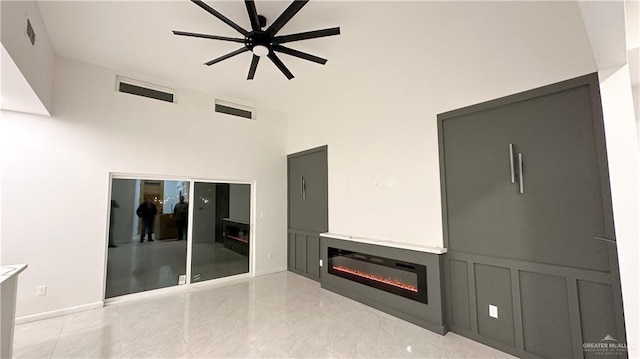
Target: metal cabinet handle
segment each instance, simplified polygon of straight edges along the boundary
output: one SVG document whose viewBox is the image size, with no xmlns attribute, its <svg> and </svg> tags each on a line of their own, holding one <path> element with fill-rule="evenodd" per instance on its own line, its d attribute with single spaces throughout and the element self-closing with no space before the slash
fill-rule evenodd
<svg viewBox="0 0 640 359">
<path fill-rule="evenodd" d="M 306 186 L 305 181 L 303 176 L 301 176 L 301 193 L 302 199 L 306 199 Z"/>
<path fill-rule="evenodd" d="M 511 183 L 514 184 L 515 182 L 515 174 L 514 155 L 514 146 L 513 144 L 509 144 L 509 155 Z"/>
<path fill-rule="evenodd" d="M 616 240 L 603 237 L 599 236 L 596 236 L 592 238 L 594 239 L 607 242 L 616 243 Z"/>
<path fill-rule="evenodd" d="M 524 194 L 524 182 L 523 177 L 524 179 L 523 168 L 523 157 L 522 153 L 518 153 L 518 172 L 519 188 L 519 192 L 520 194 Z"/>
</svg>

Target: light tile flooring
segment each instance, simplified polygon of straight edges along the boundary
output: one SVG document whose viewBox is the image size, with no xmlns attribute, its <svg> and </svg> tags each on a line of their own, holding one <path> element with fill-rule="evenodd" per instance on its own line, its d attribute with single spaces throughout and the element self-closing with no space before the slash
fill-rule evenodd
<svg viewBox="0 0 640 359">
<path fill-rule="evenodd" d="M 140 243 L 136 240 L 129 243 L 120 243 L 117 247 L 108 249 L 106 294 L 107 298 L 111 298 L 123 295 L 178 285 L 179 276 L 186 274 L 187 250 L 187 241 L 180 241 L 170 240 L 166 241 L 156 240 L 149 242 Z M 249 258 L 224 247 L 222 243 L 211 242 L 193 242 L 192 273 L 192 282 L 229 276 L 248 272 L 249 264 Z"/>
<path fill-rule="evenodd" d="M 246 358 L 252 357 L 345 358 L 511 358 L 510 356 L 452 333 L 441 336 L 321 288 L 319 284 L 287 271 L 219 286 L 194 288 L 184 292 L 111 305 L 103 308 L 16 326 L 14 352 L 15 358 L 93 358 L 97 357 L 130 358 Z"/>
</svg>

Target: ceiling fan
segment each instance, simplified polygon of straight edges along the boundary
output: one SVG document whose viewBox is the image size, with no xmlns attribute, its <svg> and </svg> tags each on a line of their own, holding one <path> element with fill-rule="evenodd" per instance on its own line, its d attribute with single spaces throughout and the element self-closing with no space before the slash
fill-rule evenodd
<svg viewBox="0 0 640 359">
<path fill-rule="evenodd" d="M 244 47 L 204 63 L 209 66 L 250 50 L 253 54 L 247 80 L 253 80 L 260 57 L 267 56 L 290 81 L 294 76 L 275 53 L 277 52 L 286 54 L 324 65 L 328 60 L 310 54 L 283 46 L 284 43 L 329 36 L 340 35 L 340 28 L 337 27 L 279 36 L 276 35 L 309 0 L 294 0 L 276 20 L 268 28 L 263 29 L 266 25 L 266 18 L 258 14 L 253 0 L 244 0 L 251 23 L 251 31 L 246 30 L 200 0 L 190 0 L 194 3 L 240 33 L 245 38 L 236 38 L 180 31 L 172 31 L 176 35 L 194 37 L 233 42 L 244 43 Z"/>
</svg>

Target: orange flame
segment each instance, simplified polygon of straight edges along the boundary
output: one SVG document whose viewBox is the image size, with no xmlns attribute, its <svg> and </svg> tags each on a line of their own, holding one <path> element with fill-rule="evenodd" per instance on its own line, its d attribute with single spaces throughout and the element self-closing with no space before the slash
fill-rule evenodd
<svg viewBox="0 0 640 359">
<path fill-rule="evenodd" d="M 385 278 L 371 274 L 352 269 L 338 265 L 334 265 L 331 267 L 335 270 L 352 274 L 364 278 L 380 282 L 397 287 L 414 292 L 418 293 L 418 288 L 414 285 L 403 282 L 401 280 L 390 278 Z"/>
</svg>

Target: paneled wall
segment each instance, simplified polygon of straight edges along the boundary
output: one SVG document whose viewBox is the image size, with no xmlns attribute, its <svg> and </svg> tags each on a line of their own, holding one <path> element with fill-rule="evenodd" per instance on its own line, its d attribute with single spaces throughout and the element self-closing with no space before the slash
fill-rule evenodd
<svg viewBox="0 0 640 359">
<path fill-rule="evenodd" d="M 622 315 L 614 301 L 614 282 L 612 273 L 488 257 L 458 252 L 448 252 L 444 261 L 446 318 L 451 330 L 518 356 L 536 358 L 589 358 L 599 356 L 596 351 L 583 350 L 583 343 L 600 343 L 608 335 L 621 341 L 624 337 L 622 324 Z M 489 304 L 498 307 L 498 318 L 490 317 Z M 612 244 L 610 257 L 613 261 L 617 256 Z"/>
</svg>

